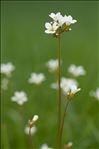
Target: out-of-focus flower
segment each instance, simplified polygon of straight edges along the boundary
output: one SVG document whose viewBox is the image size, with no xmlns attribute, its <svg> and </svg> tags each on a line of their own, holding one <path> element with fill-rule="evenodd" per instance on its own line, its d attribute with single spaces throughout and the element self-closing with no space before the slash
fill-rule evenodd
<svg viewBox="0 0 99 149">
<path fill-rule="evenodd" d="M 52 23 L 47 23 L 49 22 L 45 23 L 45 29 L 46 27 L 45 33 L 50 34 L 54 34 L 56 31 L 58 27 L 57 23 L 55 21 L 52 25 Z"/>
<path fill-rule="evenodd" d="M 68 69 L 69 74 L 70 73 L 75 77 L 82 76 L 86 74 L 86 72 L 84 68 L 82 67 L 84 66 L 77 66 L 74 64 L 70 65 L 70 67 Z"/>
<path fill-rule="evenodd" d="M 10 77 L 12 72 L 15 70 L 15 66 L 11 63 L 10 62 L 6 64 L 1 64 L 1 74 L 3 74 L 8 77 Z"/>
<path fill-rule="evenodd" d="M 12 101 L 18 103 L 16 104 L 23 105 L 26 101 L 27 103 L 28 98 L 27 100 L 27 96 L 25 92 L 23 91 L 19 91 L 21 92 L 16 91 L 14 94 L 13 98 L 12 96 L 11 99 Z"/>
<path fill-rule="evenodd" d="M 29 128 L 32 128 L 35 122 L 38 120 L 39 116 L 38 115 L 34 115 L 31 121 L 30 119 L 28 122 Z"/>
<path fill-rule="evenodd" d="M 76 80 L 69 78 L 62 77 L 61 79 L 60 86 L 62 90 L 62 91 L 64 94 L 65 95 L 69 97 L 73 97 L 77 92 L 81 90 L 82 89 L 78 88 L 78 82 Z M 51 86 L 52 89 L 58 89 L 58 82 L 54 83 L 52 83 Z"/>
<path fill-rule="evenodd" d="M 37 121 L 39 117 L 37 116 L 39 115 L 34 115 L 32 121 L 35 122 Z"/>
<path fill-rule="evenodd" d="M 8 89 L 8 85 L 9 81 L 8 78 L 3 78 L 1 81 L 1 89 L 6 90 Z"/>
<path fill-rule="evenodd" d="M 64 145 L 64 149 L 72 149 L 70 148 L 74 145 L 73 144 L 72 142 L 68 142 L 68 143 Z"/>
<path fill-rule="evenodd" d="M 90 96 L 95 97 L 99 102 L 99 88 L 97 88 L 96 91 L 92 91 L 90 92 Z"/>
<path fill-rule="evenodd" d="M 46 65 L 51 73 L 52 72 L 53 72 L 57 70 L 58 68 L 58 60 L 56 59 L 57 60 L 52 59 L 50 60 L 46 63 Z"/>
<path fill-rule="evenodd" d="M 80 91 L 80 88 L 78 88 L 78 82 L 76 80 L 68 78 L 64 78 L 64 76 L 61 80 L 61 84 L 60 84 L 63 92 L 65 96 L 66 94 L 69 98 L 69 95 L 71 97 L 79 91 Z"/>
<path fill-rule="evenodd" d="M 36 74 L 38 73 L 32 73 L 28 81 L 29 83 L 34 84 L 38 84 L 36 85 L 43 83 L 41 82 L 45 81 L 45 75 L 42 73 Z"/>
<path fill-rule="evenodd" d="M 43 144 L 40 148 L 41 149 L 53 149 L 49 147 L 48 146 L 47 144 Z"/>
<path fill-rule="evenodd" d="M 77 20 L 73 19 L 71 15 L 68 16 L 64 15 L 66 16 L 62 16 L 60 12 L 56 13 L 56 14 L 52 12 L 49 16 L 52 18 L 52 22 L 50 23 L 45 23 L 45 26 L 47 30 L 45 30 L 45 33 L 52 34 L 56 35 L 54 36 L 56 37 L 62 33 L 63 32 L 71 30 L 70 26 L 72 25 L 70 24 L 73 24 L 77 22 Z"/>
<path fill-rule="evenodd" d="M 36 126 L 33 126 L 31 129 L 31 134 L 34 135 L 35 134 L 37 130 Z M 29 135 L 29 129 L 30 129 L 27 125 L 24 130 L 25 134 Z"/>
</svg>

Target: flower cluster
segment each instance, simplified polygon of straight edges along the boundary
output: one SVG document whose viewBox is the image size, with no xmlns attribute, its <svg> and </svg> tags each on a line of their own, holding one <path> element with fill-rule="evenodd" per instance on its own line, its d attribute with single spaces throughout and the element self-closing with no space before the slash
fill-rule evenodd
<svg viewBox="0 0 99 149">
<path fill-rule="evenodd" d="M 48 23 L 50 22 L 45 23 L 45 29 L 46 27 L 45 33 L 50 34 L 52 34 L 56 37 L 62 33 L 63 32 L 71 30 L 71 24 L 73 24 L 77 22 L 77 20 L 73 19 L 71 15 L 67 16 L 66 15 L 64 16 L 63 17 L 59 11 L 58 13 L 54 14 L 56 13 L 52 13 L 48 16 L 51 18 L 52 18 L 52 22 Z"/>
<path fill-rule="evenodd" d="M 23 105 L 26 101 L 27 103 L 28 98 L 27 100 L 27 96 L 25 92 L 23 91 L 19 91 L 21 92 L 16 91 L 14 94 L 14 95 L 11 99 L 12 101 L 18 103 L 16 104 Z"/>
<path fill-rule="evenodd" d="M 38 73 L 32 73 L 28 81 L 30 84 L 38 84 L 36 85 L 43 83 L 41 82 L 45 81 L 45 75 L 42 73 L 36 74 Z"/>
<path fill-rule="evenodd" d="M 83 66 L 77 66 L 74 64 L 70 65 L 70 67 L 68 68 L 68 72 L 74 76 L 75 77 L 82 76 L 86 74 L 86 72 Z"/>
</svg>

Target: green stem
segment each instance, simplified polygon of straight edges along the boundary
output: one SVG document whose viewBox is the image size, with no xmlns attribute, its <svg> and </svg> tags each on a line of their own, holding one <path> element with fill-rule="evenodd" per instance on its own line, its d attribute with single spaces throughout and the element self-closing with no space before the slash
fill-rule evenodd
<svg viewBox="0 0 99 149">
<path fill-rule="evenodd" d="M 65 106 L 65 107 L 63 116 L 60 130 L 59 143 L 59 148 L 61 149 L 62 139 L 63 130 L 65 117 L 68 106 L 70 101 L 68 99 Z"/>
<path fill-rule="evenodd" d="M 61 63 L 61 55 L 60 42 L 60 34 L 58 37 L 58 141 L 57 139 L 59 145 L 59 136 L 61 121 L 61 88 L 60 84 L 61 80 L 61 65 L 60 67 Z M 58 147 L 59 149 L 59 146 Z"/>
</svg>

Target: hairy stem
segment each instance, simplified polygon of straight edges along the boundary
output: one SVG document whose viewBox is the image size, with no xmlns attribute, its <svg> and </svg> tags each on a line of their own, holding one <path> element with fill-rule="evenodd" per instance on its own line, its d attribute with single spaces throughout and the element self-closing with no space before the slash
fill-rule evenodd
<svg viewBox="0 0 99 149">
<path fill-rule="evenodd" d="M 60 84 L 61 78 L 61 55 L 60 42 L 60 34 L 58 37 L 58 141 L 57 139 L 58 143 L 59 144 L 59 136 L 61 121 L 61 88 Z M 58 146 L 59 149 L 59 145 L 58 145 Z"/>
<path fill-rule="evenodd" d="M 67 100 L 64 111 L 61 125 L 59 138 L 59 148 L 61 149 L 62 139 L 63 130 L 65 117 L 68 106 L 70 101 L 68 100 Z"/>
</svg>

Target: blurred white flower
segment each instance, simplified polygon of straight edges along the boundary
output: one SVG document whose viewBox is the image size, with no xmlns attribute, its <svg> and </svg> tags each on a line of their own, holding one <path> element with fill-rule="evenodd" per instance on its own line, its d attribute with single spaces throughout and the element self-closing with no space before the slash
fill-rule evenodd
<svg viewBox="0 0 99 149">
<path fill-rule="evenodd" d="M 52 23 L 47 23 L 49 22 L 45 23 L 45 29 L 46 27 L 45 33 L 50 34 L 54 34 L 56 31 L 58 27 L 57 23 L 55 21 L 52 25 Z"/>
<path fill-rule="evenodd" d="M 41 149 L 53 149 L 49 147 L 48 146 L 47 144 L 43 144 L 40 148 Z"/>
<path fill-rule="evenodd" d="M 31 121 L 30 119 L 28 122 L 29 127 L 32 128 L 35 122 L 38 120 L 39 116 L 38 115 L 34 115 Z"/>
<path fill-rule="evenodd" d="M 34 135 L 35 134 L 37 130 L 36 126 L 33 126 L 31 129 L 31 134 Z M 25 134 L 29 135 L 29 129 L 30 129 L 27 125 L 24 130 Z"/>
<path fill-rule="evenodd" d="M 36 85 L 43 83 L 41 82 L 45 81 L 45 75 L 42 73 L 36 74 L 38 73 L 32 73 L 28 81 L 29 83 L 34 84 L 38 84 Z"/>
<path fill-rule="evenodd" d="M 6 90 L 8 89 L 8 85 L 9 81 L 8 78 L 3 78 L 1 81 L 1 89 Z"/>
<path fill-rule="evenodd" d="M 79 91 L 80 91 L 80 88 L 78 88 L 78 82 L 76 80 L 68 78 L 64 78 L 64 76 L 61 80 L 61 85 L 60 83 L 63 93 L 66 95 L 73 95 Z"/>
<path fill-rule="evenodd" d="M 46 63 L 46 65 L 48 68 L 50 72 L 56 71 L 58 68 L 58 60 L 56 59 L 57 60 L 52 59 L 50 60 Z"/>
<path fill-rule="evenodd" d="M 38 115 L 34 115 L 32 119 L 33 122 L 36 122 L 38 119 L 39 118 Z"/>
<path fill-rule="evenodd" d="M 92 91 L 90 92 L 90 96 L 95 97 L 99 102 L 99 88 L 97 88 L 96 91 Z"/>
<path fill-rule="evenodd" d="M 72 74 L 72 75 L 76 77 L 85 75 L 86 73 L 85 68 L 84 70 L 83 66 L 77 66 L 73 64 L 69 66 L 71 67 L 68 68 L 68 72 Z"/>
<path fill-rule="evenodd" d="M 11 63 L 10 62 L 6 64 L 1 64 L 1 74 L 3 74 L 7 76 L 8 77 L 10 77 L 12 72 L 15 70 L 15 66 Z"/>
<path fill-rule="evenodd" d="M 12 96 L 11 99 L 12 101 L 18 103 L 16 104 L 23 105 L 26 101 L 27 103 L 28 98 L 27 100 L 27 96 L 25 92 L 21 91 L 20 92 L 16 91 L 14 94 L 13 98 Z"/>
<path fill-rule="evenodd" d="M 65 95 L 70 96 L 68 95 L 72 96 L 77 93 L 77 92 L 81 90 L 82 89 L 78 88 L 78 82 L 76 80 L 69 78 L 62 77 L 61 79 L 60 86 L 62 90 L 62 91 L 64 94 Z M 52 89 L 58 89 L 58 82 L 54 83 L 52 83 L 51 86 Z"/>
</svg>

